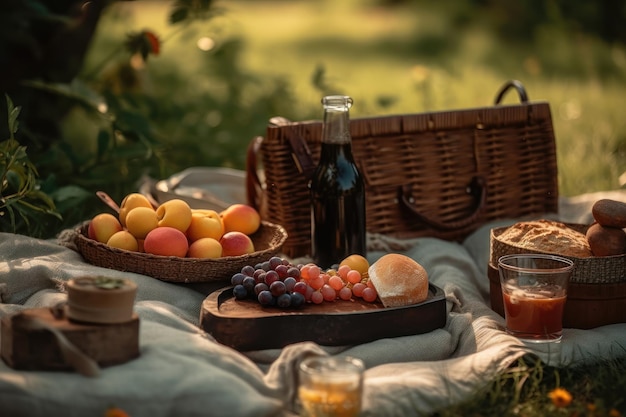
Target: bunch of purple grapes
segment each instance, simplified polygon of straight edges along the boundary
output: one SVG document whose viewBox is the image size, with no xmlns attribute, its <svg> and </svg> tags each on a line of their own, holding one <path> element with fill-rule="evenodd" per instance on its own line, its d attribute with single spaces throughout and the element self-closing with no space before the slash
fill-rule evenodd
<svg viewBox="0 0 626 417">
<path fill-rule="evenodd" d="M 233 295 L 237 300 L 256 299 L 262 306 L 276 306 L 280 308 L 298 308 L 308 302 L 316 304 L 320 304 L 325 301 L 333 301 L 337 299 L 350 300 L 354 296 L 359 297 L 369 302 L 374 302 L 377 298 L 377 294 L 374 288 L 356 271 L 345 265 L 324 271 L 314 264 L 295 265 L 275 255 L 267 261 L 253 266 L 247 265 L 231 277 L 231 283 L 233 287 Z"/>
<path fill-rule="evenodd" d="M 233 295 L 237 300 L 248 299 L 256 299 L 261 305 L 268 306 L 277 306 L 282 308 L 299 307 L 306 303 L 305 295 L 299 292 L 294 289 L 300 278 L 300 270 L 298 266 L 293 265 L 279 257 L 275 256 L 266 261 L 254 266 L 248 265 L 244 266 L 240 272 L 234 274 L 231 279 L 231 283 L 233 286 Z"/>
</svg>

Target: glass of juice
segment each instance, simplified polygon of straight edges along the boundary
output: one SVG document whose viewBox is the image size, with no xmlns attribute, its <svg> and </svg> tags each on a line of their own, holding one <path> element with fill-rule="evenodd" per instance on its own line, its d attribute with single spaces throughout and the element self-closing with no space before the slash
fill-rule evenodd
<svg viewBox="0 0 626 417">
<path fill-rule="evenodd" d="M 502 256 L 498 261 L 499 272 L 502 291 L 507 332 L 527 342 L 560 342 L 562 335 L 563 312 L 567 296 L 568 283 L 574 266 L 573 261 L 566 258 L 552 255 L 532 254 L 515 254 Z"/>
<path fill-rule="evenodd" d="M 307 417 L 358 417 L 361 407 L 364 365 L 361 360 L 350 357 L 323 357 L 311 357 L 302 361 L 299 368 L 299 376 L 298 397 L 300 405 L 300 416 Z"/>
</svg>

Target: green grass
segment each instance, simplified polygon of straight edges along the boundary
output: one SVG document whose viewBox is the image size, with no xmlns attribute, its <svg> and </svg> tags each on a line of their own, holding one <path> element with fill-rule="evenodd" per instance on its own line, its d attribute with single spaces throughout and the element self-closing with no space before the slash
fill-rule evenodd
<svg viewBox="0 0 626 417">
<path fill-rule="evenodd" d="M 609 359 L 589 364 L 580 364 L 564 368 L 549 367 L 529 356 L 525 356 L 488 384 L 467 401 L 442 410 L 435 414 L 436 417 L 449 417 L 462 416 L 466 417 L 509 416 L 539 417 L 548 416 L 623 416 L 626 412 L 626 402 L 623 395 L 626 384 L 626 359 Z M 550 394 L 556 389 L 565 390 L 571 399 L 562 403 L 550 398 Z"/>
</svg>

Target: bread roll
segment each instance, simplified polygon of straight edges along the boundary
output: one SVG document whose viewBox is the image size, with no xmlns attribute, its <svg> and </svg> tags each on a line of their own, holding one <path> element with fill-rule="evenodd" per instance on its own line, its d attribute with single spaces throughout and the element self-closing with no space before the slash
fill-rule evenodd
<svg viewBox="0 0 626 417">
<path fill-rule="evenodd" d="M 371 265 L 368 271 L 369 277 L 373 284 L 384 307 L 396 307 L 416 304 L 426 300 L 428 293 L 428 275 L 426 270 L 418 263 L 412 259 L 404 255 L 398 254 L 386 254 Z"/>
<path fill-rule="evenodd" d="M 517 247 L 540 251 L 553 254 L 583 258 L 594 256 L 593 255 L 585 234 L 577 231 L 560 222 L 548 220 L 535 220 L 537 221 L 520 222 L 513 225 L 506 229 L 499 237 L 501 241 Z"/>
<path fill-rule="evenodd" d="M 621 255 L 626 253 L 626 231 L 620 228 L 608 227 L 602 225 L 598 223 L 593 223 L 587 231 L 586 236 L 594 256 L 612 256 Z"/>
<path fill-rule="evenodd" d="M 608 199 L 602 199 L 593 204 L 592 210 L 592 214 L 595 220 L 601 225 L 607 227 L 626 228 L 626 203 Z"/>
</svg>

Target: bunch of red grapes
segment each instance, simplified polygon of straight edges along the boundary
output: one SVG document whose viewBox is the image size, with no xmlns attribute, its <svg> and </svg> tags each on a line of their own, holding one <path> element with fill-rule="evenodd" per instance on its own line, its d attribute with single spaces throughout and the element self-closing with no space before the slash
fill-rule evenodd
<svg viewBox="0 0 626 417">
<path fill-rule="evenodd" d="M 254 266 L 250 265 L 245 266 L 231 277 L 231 283 L 233 287 L 233 295 L 237 300 L 256 299 L 262 306 L 276 306 L 282 308 L 297 308 L 302 306 L 306 303 L 320 304 L 337 300 L 350 300 L 354 298 L 360 298 L 367 302 L 373 302 L 377 300 L 377 293 L 367 277 L 347 265 L 337 266 L 324 271 L 318 266 L 312 263 L 301 265 L 294 265 L 281 257 L 275 256 L 267 261 Z"/>
</svg>

